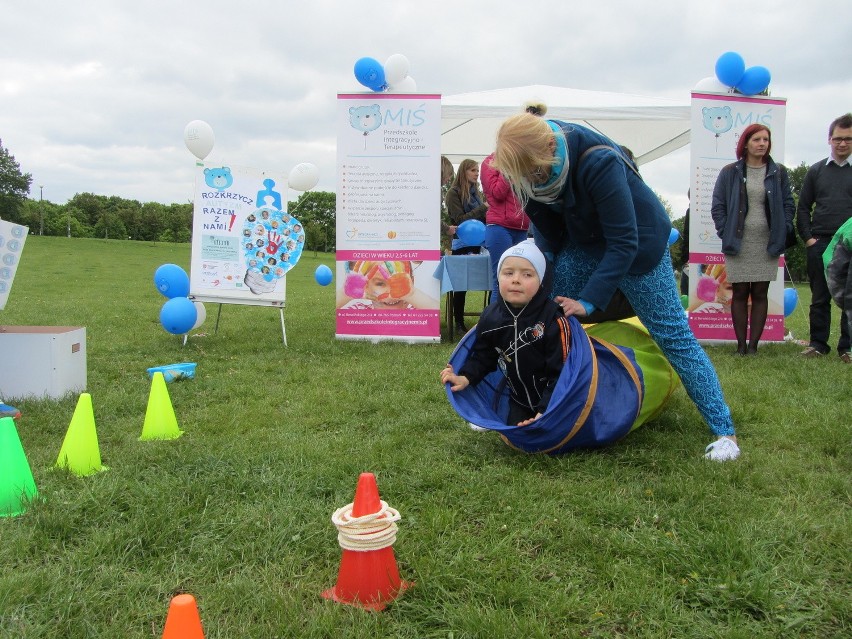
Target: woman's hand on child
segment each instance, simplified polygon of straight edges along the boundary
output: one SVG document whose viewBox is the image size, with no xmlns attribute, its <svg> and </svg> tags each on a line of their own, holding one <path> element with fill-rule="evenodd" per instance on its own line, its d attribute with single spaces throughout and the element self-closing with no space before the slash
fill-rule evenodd
<svg viewBox="0 0 852 639">
<path fill-rule="evenodd" d="M 573 315 L 579 317 L 584 317 L 588 314 L 582 304 L 572 298 L 557 296 L 553 299 L 562 307 L 565 317 Z"/>
<path fill-rule="evenodd" d="M 451 391 L 456 392 L 464 389 L 469 385 L 469 381 L 467 377 L 454 374 L 452 366 L 448 364 L 441 372 L 440 376 L 442 384 L 449 383 Z"/>
</svg>

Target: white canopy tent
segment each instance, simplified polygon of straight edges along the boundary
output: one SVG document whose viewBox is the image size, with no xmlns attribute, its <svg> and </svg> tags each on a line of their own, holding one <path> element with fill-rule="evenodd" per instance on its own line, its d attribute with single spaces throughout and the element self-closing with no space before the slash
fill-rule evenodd
<svg viewBox="0 0 852 639">
<path fill-rule="evenodd" d="M 690 104 L 668 99 L 607 92 L 590 91 L 542 85 L 528 86 L 467 93 L 442 97 L 441 152 L 456 165 L 466 158 L 480 161 L 494 150 L 497 130 L 503 119 L 522 112 L 524 103 L 531 101 L 541 102 L 547 105 L 547 118 L 577 123 L 598 131 L 632 151 L 640 165 L 659 158 L 688 144 L 690 140 Z"/>
</svg>

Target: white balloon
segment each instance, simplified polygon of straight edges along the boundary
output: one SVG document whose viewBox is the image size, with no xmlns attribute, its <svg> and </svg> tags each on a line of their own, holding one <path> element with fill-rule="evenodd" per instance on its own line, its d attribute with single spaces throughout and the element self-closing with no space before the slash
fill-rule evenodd
<svg viewBox="0 0 852 639">
<path fill-rule="evenodd" d="M 727 93 L 731 92 L 731 88 L 725 85 L 714 76 L 705 77 L 696 84 L 693 90 L 717 93 Z"/>
<path fill-rule="evenodd" d="M 385 80 L 388 85 L 394 85 L 400 82 L 408 75 L 410 66 L 408 59 L 403 54 L 392 54 L 386 61 L 384 65 Z"/>
<path fill-rule="evenodd" d="M 417 91 L 416 81 L 409 76 L 407 76 L 399 82 L 391 85 L 390 92 L 395 93 L 413 93 Z"/>
<path fill-rule="evenodd" d="M 206 310 L 202 302 L 194 301 L 193 303 L 196 309 L 197 313 L 197 318 L 191 330 L 197 329 L 203 324 L 206 319 Z"/>
<path fill-rule="evenodd" d="M 319 169 L 314 164 L 308 163 L 300 163 L 292 169 L 289 175 L 288 182 L 289 187 L 297 191 L 306 191 L 315 187 L 319 180 Z"/>
<path fill-rule="evenodd" d="M 214 136 L 213 131 L 209 124 L 201 120 L 194 120 L 185 126 L 184 135 L 184 141 L 189 151 L 199 159 L 202 160 L 210 153 L 214 145 Z"/>
</svg>

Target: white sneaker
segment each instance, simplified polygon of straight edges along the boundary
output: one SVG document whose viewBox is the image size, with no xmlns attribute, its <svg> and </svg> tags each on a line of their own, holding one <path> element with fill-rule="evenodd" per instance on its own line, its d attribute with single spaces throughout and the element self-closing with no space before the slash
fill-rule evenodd
<svg viewBox="0 0 852 639">
<path fill-rule="evenodd" d="M 735 441 L 725 437 L 721 437 L 706 447 L 704 457 L 706 459 L 716 461 L 731 461 L 737 459 L 740 454 L 740 450 Z"/>
<path fill-rule="evenodd" d="M 489 430 L 489 429 L 479 426 L 471 422 L 467 422 L 467 424 L 471 430 L 479 432 L 485 432 Z"/>
</svg>

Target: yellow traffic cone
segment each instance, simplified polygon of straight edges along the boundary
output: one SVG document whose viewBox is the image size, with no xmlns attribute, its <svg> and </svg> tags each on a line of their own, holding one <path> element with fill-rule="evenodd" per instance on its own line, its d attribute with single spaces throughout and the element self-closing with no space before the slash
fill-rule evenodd
<svg viewBox="0 0 852 639">
<path fill-rule="evenodd" d="M 58 456 L 56 467 L 66 468 L 78 476 L 84 477 L 108 469 L 101 461 L 92 405 L 91 395 L 87 393 L 81 393 Z"/>
<path fill-rule="evenodd" d="M 151 386 L 142 433 L 139 438 L 140 441 L 151 440 L 167 440 L 176 439 L 182 435 L 183 431 L 179 430 L 175 414 L 171 403 L 163 373 L 158 371 L 154 373 Z"/>
</svg>

